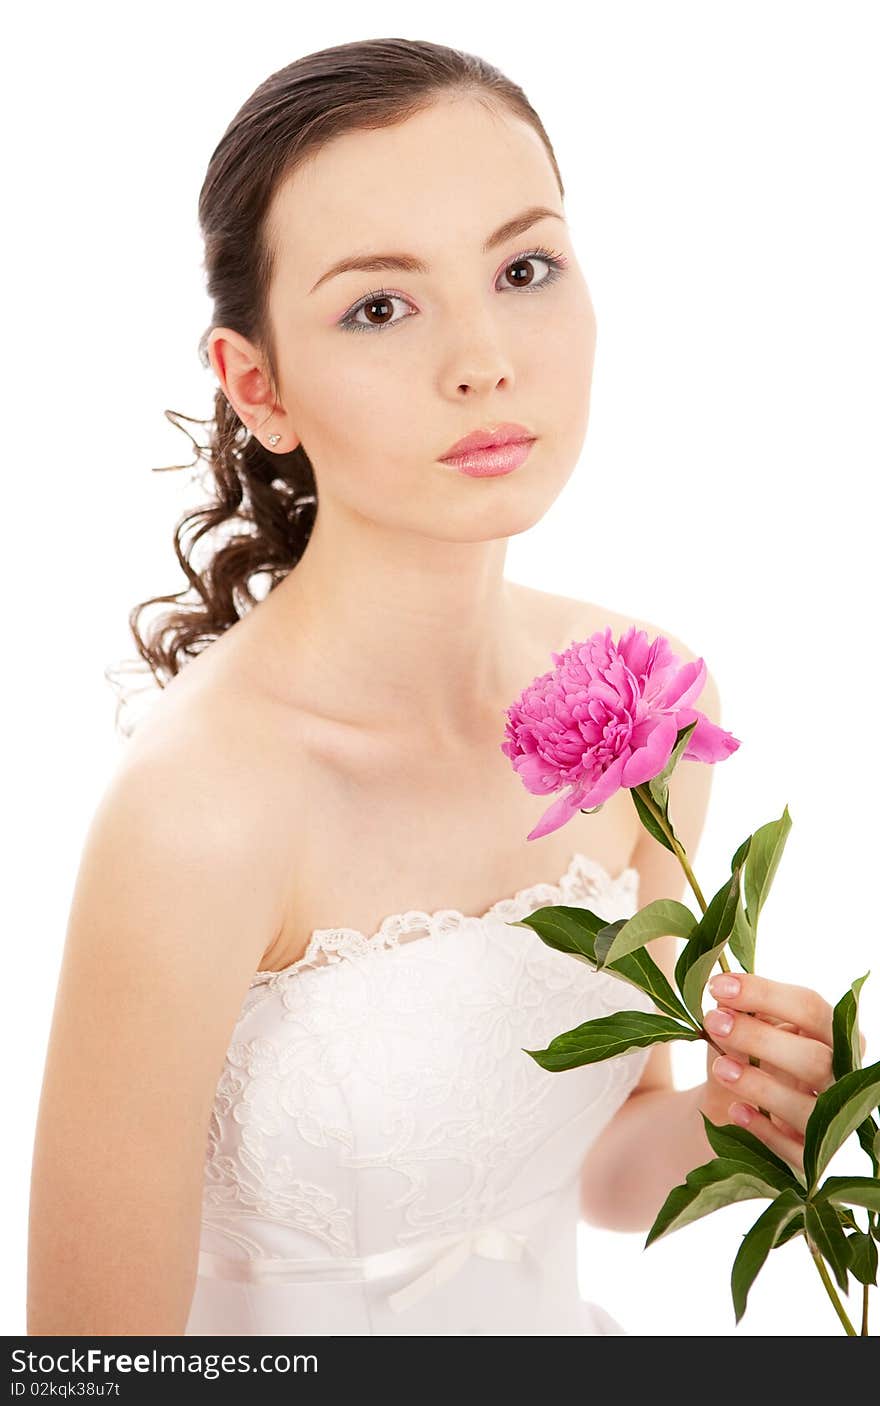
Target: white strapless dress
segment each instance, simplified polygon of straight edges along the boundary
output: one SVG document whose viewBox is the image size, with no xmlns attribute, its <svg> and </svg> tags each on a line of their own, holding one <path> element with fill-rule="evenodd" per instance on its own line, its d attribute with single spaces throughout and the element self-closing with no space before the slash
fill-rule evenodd
<svg viewBox="0 0 880 1406">
<path fill-rule="evenodd" d="M 526 888 L 477 917 L 450 910 L 394 914 L 371 937 L 347 928 L 315 930 L 303 958 L 280 972 L 253 975 L 216 1090 L 207 1145 L 198 1274 L 185 1335 L 626 1335 L 626 1329 L 598 1304 L 579 1296 L 576 1261 L 580 1169 L 586 1152 L 640 1078 L 649 1050 L 637 1049 L 603 1062 L 554 1073 L 544 1070 L 523 1050 L 544 1048 L 555 1035 L 617 1009 L 657 1010 L 649 998 L 629 984 L 546 946 L 533 931 L 508 924 L 550 903 L 587 907 L 611 921 L 637 912 L 638 872 L 629 867 L 613 878 L 596 861 L 576 852 L 560 881 Z"/>
</svg>

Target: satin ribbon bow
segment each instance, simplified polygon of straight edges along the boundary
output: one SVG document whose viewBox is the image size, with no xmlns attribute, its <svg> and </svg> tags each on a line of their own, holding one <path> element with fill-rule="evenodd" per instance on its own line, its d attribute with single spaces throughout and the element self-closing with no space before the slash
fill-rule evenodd
<svg viewBox="0 0 880 1406">
<path fill-rule="evenodd" d="M 412 1282 L 388 1296 L 388 1305 L 396 1314 L 411 1307 L 433 1289 L 449 1281 L 459 1270 L 471 1254 L 495 1260 L 515 1261 L 521 1259 L 528 1237 L 526 1233 L 509 1231 L 497 1226 L 487 1226 L 469 1233 L 455 1243 Z"/>
<path fill-rule="evenodd" d="M 386 1296 L 392 1312 L 399 1313 L 413 1306 L 434 1288 L 448 1282 L 473 1254 L 489 1259 L 511 1262 L 521 1260 L 528 1241 L 526 1229 L 543 1220 L 559 1204 L 560 1190 L 554 1190 L 512 1212 L 520 1228 L 514 1230 L 496 1223 L 488 1223 L 468 1231 L 453 1233 L 438 1239 L 376 1252 L 359 1258 L 318 1258 L 292 1259 L 253 1257 L 241 1260 L 203 1250 L 199 1254 L 198 1272 L 201 1276 L 257 1284 L 378 1282 L 399 1275 L 433 1257 L 415 1279 Z"/>
</svg>

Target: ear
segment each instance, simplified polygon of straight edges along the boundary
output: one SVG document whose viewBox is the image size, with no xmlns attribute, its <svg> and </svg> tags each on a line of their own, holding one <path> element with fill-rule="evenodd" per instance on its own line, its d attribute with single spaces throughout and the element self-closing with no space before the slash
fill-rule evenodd
<svg viewBox="0 0 880 1406">
<path fill-rule="evenodd" d="M 299 442 L 286 413 L 276 399 L 262 358 L 252 343 L 231 328 L 212 328 L 207 345 L 208 355 L 214 372 L 227 399 L 245 426 L 268 447 L 279 453 L 289 453 Z M 280 435 L 280 441 L 273 446 L 268 446 L 269 433 Z"/>
</svg>

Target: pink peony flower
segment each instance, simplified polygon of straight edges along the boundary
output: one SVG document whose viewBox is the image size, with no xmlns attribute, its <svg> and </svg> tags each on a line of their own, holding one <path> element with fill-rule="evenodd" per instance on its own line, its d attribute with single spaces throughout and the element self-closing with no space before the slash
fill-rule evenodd
<svg viewBox="0 0 880 1406">
<path fill-rule="evenodd" d="M 500 745 L 530 792 L 545 795 L 570 785 L 571 790 L 552 804 L 527 838 L 536 839 L 558 829 L 580 810 L 599 806 L 621 788 L 635 788 L 664 770 L 681 729 L 697 721 L 680 759 L 713 763 L 728 757 L 741 743 L 692 706 L 707 681 L 704 658 L 682 665 L 663 635 L 649 643 L 647 633 L 631 625 L 615 645 L 610 626 L 559 654 L 551 652 L 556 668 L 535 679 L 506 711 L 505 741 Z"/>
</svg>

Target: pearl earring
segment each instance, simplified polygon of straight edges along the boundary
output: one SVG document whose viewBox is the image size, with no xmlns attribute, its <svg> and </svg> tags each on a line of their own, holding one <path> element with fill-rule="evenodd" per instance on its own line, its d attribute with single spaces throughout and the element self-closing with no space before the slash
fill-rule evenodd
<svg viewBox="0 0 880 1406">
<path fill-rule="evenodd" d="M 273 434 L 268 437 L 270 445 L 274 446 L 277 444 L 280 438 L 280 434 Z"/>
</svg>

